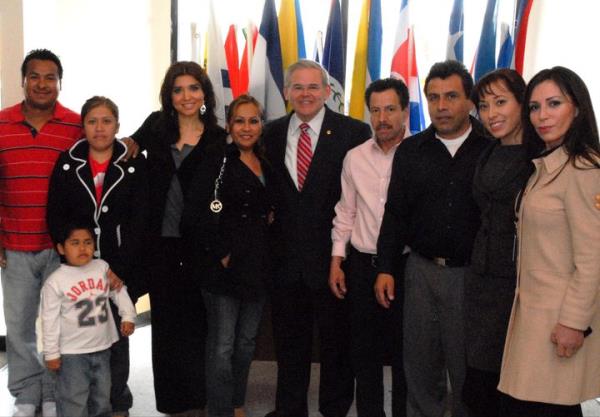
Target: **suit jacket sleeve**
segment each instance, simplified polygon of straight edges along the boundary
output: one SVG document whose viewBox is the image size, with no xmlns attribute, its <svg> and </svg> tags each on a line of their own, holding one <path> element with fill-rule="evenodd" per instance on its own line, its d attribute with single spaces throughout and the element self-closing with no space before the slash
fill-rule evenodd
<svg viewBox="0 0 600 417">
<path fill-rule="evenodd" d="M 65 171 L 63 166 L 67 161 L 66 153 L 62 153 L 58 159 L 54 167 L 50 178 L 47 201 L 46 214 L 46 218 L 49 234 L 56 245 L 60 235 L 60 229 L 68 215 L 69 204 L 67 203 L 69 199 L 67 194 L 66 179 Z"/>
<path fill-rule="evenodd" d="M 360 123 L 360 127 L 358 127 L 356 136 L 355 137 L 355 142 L 353 145 L 353 147 L 358 145 L 364 142 L 372 136 L 372 134 L 371 127 L 367 124 L 363 122 L 358 122 Z"/>
<path fill-rule="evenodd" d="M 401 145 L 397 150 L 394 157 L 385 210 L 379 236 L 377 245 L 378 261 L 378 272 L 391 274 L 395 270 L 394 266 L 398 258 L 401 254 L 408 240 L 408 208 L 406 178 L 408 174 L 406 169 L 408 160 L 407 156 L 406 148 Z"/>
<path fill-rule="evenodd" d="M 146 279 L 147 272 L 143 258 L 145 237 L 149 216 L 149 187 L 146 169 L 146 160 L 144 155 L 140 155 L 132 161 L 131 166 L 135 169 L 131 183 L 130 201 L 123 201 L 122 204 L 128 204 L 130 208 L 130 217 L 121 223 L 123 240 L 119 251 L 118 262 L 111 263 L 111 269 L 126 282 L 132 299 L 135 300 L 140 296 L 147 292 Z"/>
<path fill-rule="evenodd" d="M 160 116 L 160 112 L 153 112 L 148 116 L 140 127 L 131 136 L 136 142 L 140 147 L 143 150 L 147 149 L 148 145 L 152 138 L 155 133 L 154 132 L 157 121 Z"/>
</svg>

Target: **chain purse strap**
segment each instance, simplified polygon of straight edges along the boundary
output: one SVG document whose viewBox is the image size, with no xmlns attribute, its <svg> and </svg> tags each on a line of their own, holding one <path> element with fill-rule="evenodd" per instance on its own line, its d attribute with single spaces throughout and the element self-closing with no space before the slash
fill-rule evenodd
<svg viewBox="0 0 600 417">
<path fill-rule="evenodd" d="M 210 204 L 209 207 L 212 212 L 216 214 L 220 213 L 223 209 L 223 205 L 219 198 L 219 189 L 223 182 L 223 178 L 227 160 L 226 155 L 223 159 L 219 174 L 217 178 L 215 179 L 215 183 L 213 195 L 213 199 Z"/>
</svg>

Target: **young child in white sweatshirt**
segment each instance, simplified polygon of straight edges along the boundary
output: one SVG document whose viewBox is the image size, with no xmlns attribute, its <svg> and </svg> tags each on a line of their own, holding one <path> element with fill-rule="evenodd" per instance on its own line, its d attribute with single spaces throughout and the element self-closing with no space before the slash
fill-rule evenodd
<svg viewBox="0 0 600 417">
<path fill-rule="evenodd" d="M 66 262 L 48 277 L 42 289 L 42 310 L 43 350 L 46 367 L 57 372 L 56 400 L 58 417 L 99 416 L 111 417 L 110 392 L 110 346 L 119 338 L 108 301 L 109 296 L 117 306 L 122 320 L 120 331 L 126 337 L 133 333 L 136 313 L 125 286 L 116 291 L 111 291 L 108 276 L 109 265 L 101 259 L 94 259 L 94 239 L 91 229 L 84 224 L 72 224 L 65 228 L 56 248 Z"/>
</svg>

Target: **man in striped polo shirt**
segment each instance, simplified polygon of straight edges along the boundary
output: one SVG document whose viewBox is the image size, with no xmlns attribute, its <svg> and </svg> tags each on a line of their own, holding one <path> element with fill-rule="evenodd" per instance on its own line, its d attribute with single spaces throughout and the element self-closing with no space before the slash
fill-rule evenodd
<svg viewBox="0 0 600 417">
<path fill-rule="evenodd" d="M 15 399 L 15 416 L 34 416 L 37 407 L 41 404 L 44 417 L 55 416 L 54 389 L 50 376 L 41 364 L 36 347 L 35 323 L 38 313 L 41 287 L 45 278 L 59 266 L 59 260 L 47 230 L 45 218 L 49 178 L 58 155 L 82 136 L 80 116 L 57 102 L 63 71 L 59 58 L 47 49 L 32 50 L 25 58 L 21 67 L 24 101 L 0 112 L 0 262 L 5 316 L 7 331 L 8 388 Z"/>
</svg>

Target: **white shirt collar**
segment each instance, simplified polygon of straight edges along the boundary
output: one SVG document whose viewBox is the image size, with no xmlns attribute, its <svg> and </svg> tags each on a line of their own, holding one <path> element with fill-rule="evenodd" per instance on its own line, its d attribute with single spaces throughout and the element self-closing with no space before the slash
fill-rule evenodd
<svg viewBox="0 0 600 417">
<path fill-rule="evenodd" d="M 325 111 L 325 107 L 322 107 L 320 111 L 309 121 L 307 123 L 310 127 L 313 132 L 318 136 L 320 132 L 322 124 L 324 119 Z M 290 132 L 295 132 L 299 129 L 301 124 L 304 123 L 297 115 L 296 113 L 293 113 L 291 117 L 289 127 L 290 125 Z"/>
<path fill-rule="evenodd" d="M 469 124 L 469 126 L 467 130 L 460 136 L 456 138 L 452 139 L 448 139 L 441 136 L 436 131 L 435 136 L 437 138 L 443 141 L 456 141 L 456 143 L 461 143 L 465 141 L 472 131 L 472 124 Z"/>
</svg>

